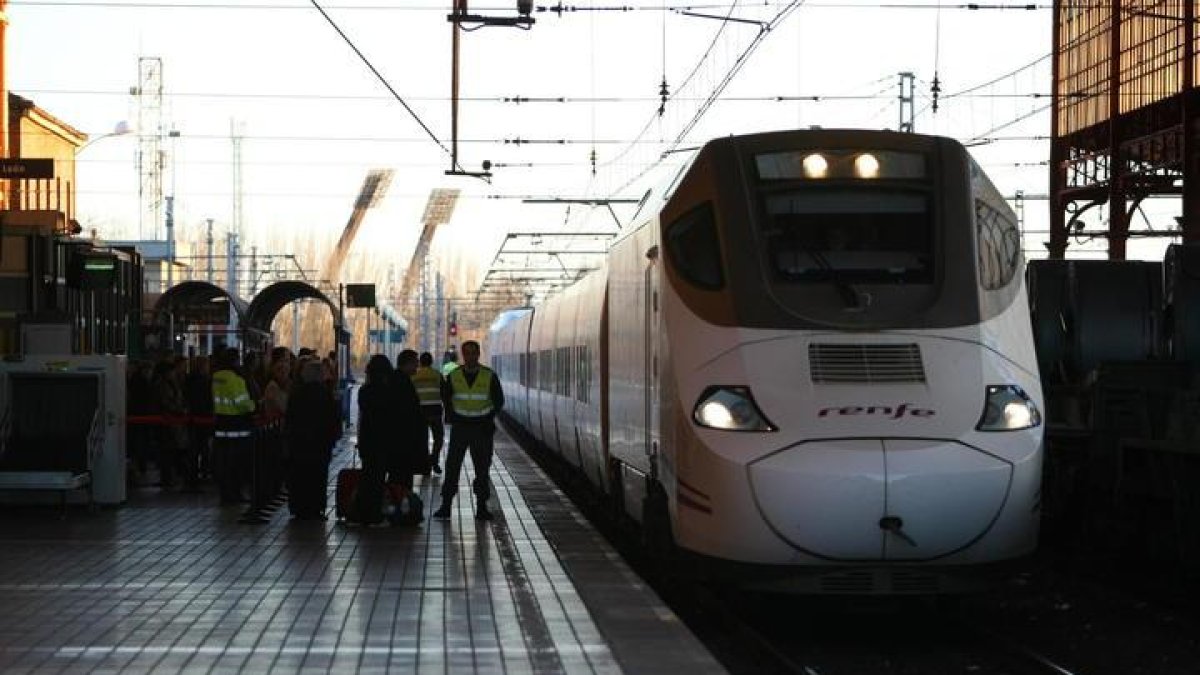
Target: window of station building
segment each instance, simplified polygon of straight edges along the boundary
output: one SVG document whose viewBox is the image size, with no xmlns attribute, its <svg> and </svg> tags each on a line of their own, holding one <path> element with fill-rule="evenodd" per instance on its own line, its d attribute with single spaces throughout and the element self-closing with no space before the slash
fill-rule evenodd
<svg viewBox="0 0 1200 675">
<path fill-rule="evenodd" d="M 724 286 L 723 265 L 717 228 L 711 203 L 705 202 L 674 221 L 667 227 L 665 236 L 671 265 L 690 283 L 707 290 L 719 290 Z"/>
<path fill-rule="evenodd" d="M 985 290 L 995 290 L 1007 286 L 1012 280 L 1020 266 L 1021 250 L 1021 237 L 1019 229 L 1014 221 L 1001 211 L 981 200 L 976 200 L 976 219 L 978 243 L 978 255 L 980 282 Z"/>
</svg>

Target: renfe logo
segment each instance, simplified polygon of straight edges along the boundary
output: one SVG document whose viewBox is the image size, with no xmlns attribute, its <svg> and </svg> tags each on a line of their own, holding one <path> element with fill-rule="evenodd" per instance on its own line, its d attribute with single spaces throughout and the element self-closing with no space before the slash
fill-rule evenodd
<svg viewBox="0 0 1200 675">
<path fill-rule="evenodd" d="M 875 405 L 865 407 L 861 406 L 831 407 L 821 409 L 818 414 L 819 418 L 832 415 L 843 416 L 870 415 L 878 415 L 890 417 L 890 419 L 898 419 L 906 415 L 916 417 L 932 417 L 937 413 L 933 410 L 913 407 L 909 407 L 909 403 L 902 403 L 895 407 L 891 406 Z"/>
</svg>

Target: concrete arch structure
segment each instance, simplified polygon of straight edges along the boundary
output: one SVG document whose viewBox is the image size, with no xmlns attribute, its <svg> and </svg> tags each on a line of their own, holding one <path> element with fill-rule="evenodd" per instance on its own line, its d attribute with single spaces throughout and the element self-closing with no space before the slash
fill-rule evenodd
<svg viewBox="0 0 1200 675">
<path fill-rule="evenodd" d="M 262 289 L 253 299 L 247 308 L 244 325 L 249 329 L 270 335 L 272 323 L 280 310 L 296 300 L 313 299 L 324 303 L 331 311 L 336 335 L 340 326 L 340 315 L 337 304 L 321 291 L 307 282 L 287 280 L 274 283 Z"/>
<path fill-rule="evenodd" d="M 244 323 L 249 305 L 243 300 L 226 292 L 223 288 L 206 281 L 186 281 L 173 286 L 161 295 L 154 305 L 153 320 L 155 324 L 164 326 L 174 317 L 175 322 L 192 323 L 191 318 L 201 318 L 212 312 L 209 308 L 215 303 L 223 299 L 232 307 L 238 318 L 239 326 Z"/>
</svg>

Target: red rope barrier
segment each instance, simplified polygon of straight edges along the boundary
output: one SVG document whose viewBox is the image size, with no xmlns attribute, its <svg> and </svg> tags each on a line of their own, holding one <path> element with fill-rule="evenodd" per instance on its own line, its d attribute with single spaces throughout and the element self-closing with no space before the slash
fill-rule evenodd
<svg viewBox="0 0 1200 675">
<path fill-rule="evenodd" d="M 127 424 L 134 425 L 157 426 L 213 426 L 215 417 L 211 415 L 131 415 L 126 418 Z M 265 415 L 258 415 L 253 418 L 253 425 L 259 428 L 266 427 L 283 418 L 283 414 L 274 413 Z"/>
</svg>

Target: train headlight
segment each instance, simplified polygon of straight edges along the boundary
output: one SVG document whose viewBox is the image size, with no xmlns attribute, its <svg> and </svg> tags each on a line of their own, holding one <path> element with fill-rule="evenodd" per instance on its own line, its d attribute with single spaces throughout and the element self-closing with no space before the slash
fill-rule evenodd
<svg viewBox="0 0 1200 675">
<path fill-rule="evenodd" d="M 773 431 L 777 429 L 763 414 L 756 405 L 748 388 L 740 386 L 713 386 L 705 390 L 694 407 L 693 418 L 698 425 L 708 428 L 737 431 Z"/>
<path fill-rule="evenodd" d="M 879 177 L 881 165 L 878 159 L 873 154 L 865 153 L 857 156 L 854 160 L 854 170 L 857 177 L 865 179 L 874 179 Z"/>
<path fill-rule="evenodd" d="M 802 161 L 803 172 L 805 177 L 819 179 L 827 177 L 829 168 L 829 164 L 827 160 L 823 155 L 814 153 L 804 157 Z"/>
<path fill-rule="evenodd" d="M 1035 427 L 1041 424 L 1041 415 L 1036 406 L 1020 386 L 1014 385 L 989 385 L 986 390 L 985 406 L 980 420 L 976 428 L 980 431 L 1012 431 Z"/>
</svg>

